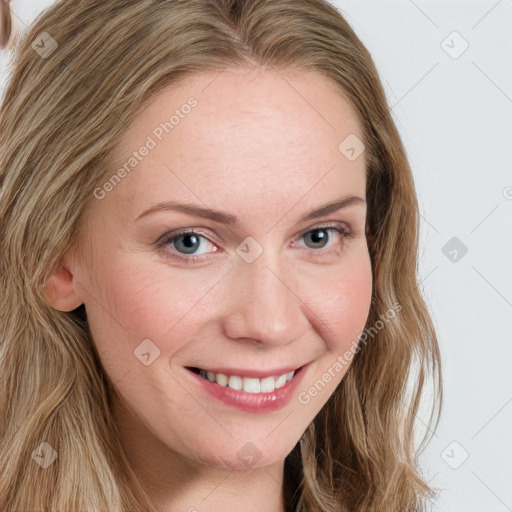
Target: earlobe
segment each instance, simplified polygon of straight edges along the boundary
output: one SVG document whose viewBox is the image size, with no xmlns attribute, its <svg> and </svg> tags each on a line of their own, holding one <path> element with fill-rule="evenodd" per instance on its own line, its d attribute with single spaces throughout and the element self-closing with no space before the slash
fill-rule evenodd
<svg viewBox="0 0 512 512">
<path fill-rule="evenodd" d="M 83 302 L 77 294 L 76 285 L 72 275 L 66 267 L 61 267 L 55 271 L 47 282 L 44 288 L 44 293 L 47 300 L 52 307 L 60 311 L 71 311 L 80 306 Z"/>
</svg>

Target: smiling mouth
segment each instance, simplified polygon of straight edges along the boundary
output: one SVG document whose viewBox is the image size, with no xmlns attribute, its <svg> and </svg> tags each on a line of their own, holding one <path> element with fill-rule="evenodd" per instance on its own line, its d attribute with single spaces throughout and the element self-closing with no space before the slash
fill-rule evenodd
<svg viewBox="0 0 512 512">
<path fill-rule="evenodd" d="M 284 386 L 300 371 L 302 367 L 284 374 L 259 378 L 249 377 L 237 375 L 228 375 L 221 373 L 216 373 L 193 367 L 187 367 L 187 369 L 199 375 L 205 379 L 215 384 L 237 390 L 244 391 L 248 393 L 270 393 Z"/>
</svg>

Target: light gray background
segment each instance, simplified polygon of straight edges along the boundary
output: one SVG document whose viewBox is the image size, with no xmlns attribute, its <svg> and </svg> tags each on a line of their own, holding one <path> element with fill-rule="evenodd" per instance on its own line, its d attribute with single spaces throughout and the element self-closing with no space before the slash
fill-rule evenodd
<svg viewBox="0 0 512 512">
<path fill-rule="evenodd" d="M 425 296 L 431 309 L 438 332 L 444 364 L 445 404 L 439 429 L 420 459 L 426 478 L 441 491 L 435 510 L 446 512 L 512 512 L 512 357 L 512 127 L 512 0 L 452 1 L 408 0 L 339 0 L 335 2 L 372 54 L 384 83 L 398 128 L 403 138 L 414 173 L 422 212 L 420 273 Z M 12 0 L 18 28 L 23 31 L 42 10 L 54 2 L 47 0 Z M 5 82 L 6 52 L 0 53 L 0 93 Z"/>
</svg>

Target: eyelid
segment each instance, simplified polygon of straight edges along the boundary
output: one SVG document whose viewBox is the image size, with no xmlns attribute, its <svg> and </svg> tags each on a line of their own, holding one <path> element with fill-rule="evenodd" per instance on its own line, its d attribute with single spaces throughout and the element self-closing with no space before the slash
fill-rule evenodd
<svg viewBox="0 0 512 512">
<path fill-rule="evenodd" d="M 213 243 L 210 239 L 210 232 L 203 231 L 204 228 L 183 228 L 172 231 L 166 232 L 155 241 L 153 245 L 163 245 L 175 238 L 185 234 L 195 234 L 200 235 L 207 239 Z M 218 240 L 218 237 L 212 236 L 217 240 Z"/>
<path fill-rule="evenodd" d="M 212 235 L 210 231 L 206 228 L 201 227 L 197 228 L 189 227 L 166 232 L 155 241 L 153 245 L 164 245 L 174 238 L 186 234 L 196 234 L 204 237 L 213 243 L 221 243 L 224 241 L 215 235 Z M 324 228 L 324 229 L 345 227 L 345 235 L 348 236 L 354 233 L 350 224 L 344 221 L 325 221 L 323 222 L 318 222 L 305 229 L 302 229 L 294 235 L 294 239 L 314 230 Z M 210 240 L 211 236 L 214 240 Z"/>
<path fill-rule="evenodd" d="M 154 244 L 159 250 L 165 250 L 165 256 L 173 260 L 187 264 L 201 263 L 210 259 L 213 251 L 209 253 L 198 255 L 185 255 L 176 251 L 171 251 L 172 255 L 166 250 L 167 246 L 182 235 L 189 234 L 193 234 L 201 236 L 210 243 L 215 244 L 209 237 L 210 235 L 206 233 L 204 228 L 183 228 L 164 233 Z M 294 235 L 294 240 L 316 230 L 335 230 L 344 240 L 341 250 L 345 249 L 345 245 L 356 235 L 347 222 L 339 221 L 326 221 L 324 222 L 318 222 L 310 227 L 302 230 L 296 235 Z M 329 255 L 335 251 L 339 250 L 339 247 L 314 249 L 306 247 L 300 247 L 310 251 L 318 258 Z M 211 238 L 218 238 L 214 236 Z"/>
</svg>

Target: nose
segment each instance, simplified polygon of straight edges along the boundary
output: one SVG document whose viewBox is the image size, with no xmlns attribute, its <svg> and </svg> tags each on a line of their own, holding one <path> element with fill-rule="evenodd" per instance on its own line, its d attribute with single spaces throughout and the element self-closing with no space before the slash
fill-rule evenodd
<svg viewBox="0 0 512 512">
<path fill-rule="evenodd" d="M 260 348 L 267 346 L 284 346 L 302 337 L 311 326 L 307 318 L 305 304 L 296 290 L 296 280 L 289 276 L 290 272 L 275 264 L 276 259 L 268 251 L 264 251 L 254 262 L 248 263 L 242 260 L 238 261 L 230 273 L 230 280 L 227 284 L 229 291 L 228 310 L 224 318 L 225 335 L 232 339 L 238 339 L 242 338 L 251 340 Z"/>
</svg>

